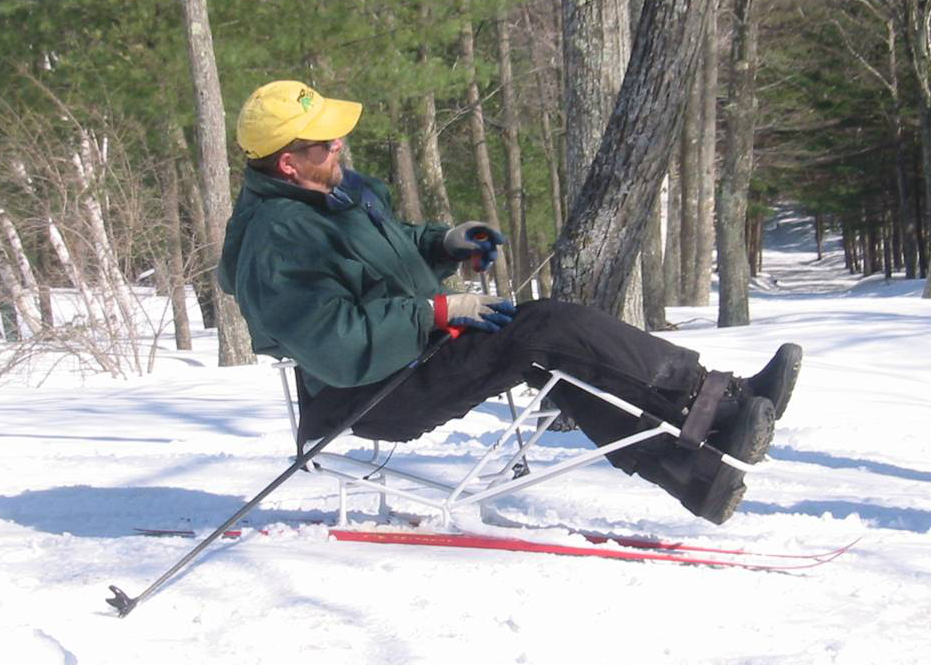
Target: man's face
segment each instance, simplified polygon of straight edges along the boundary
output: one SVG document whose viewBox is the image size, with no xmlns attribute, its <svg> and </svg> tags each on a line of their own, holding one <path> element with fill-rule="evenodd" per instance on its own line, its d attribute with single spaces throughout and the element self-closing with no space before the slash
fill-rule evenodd
<svg viewBox="0 0 931 665">
<path fill-rule="evenodd" d="M 343 139 L 336 139 L 325 142 L 317 142 L 291 153 L 294 157 L 290 162 L 294 169 L 290 179 L 296 184 L 307 189 L 329 192 L 341 183 L 343 175 L 339 162 L 339 158 L 343 145 Z"/>
</svg>

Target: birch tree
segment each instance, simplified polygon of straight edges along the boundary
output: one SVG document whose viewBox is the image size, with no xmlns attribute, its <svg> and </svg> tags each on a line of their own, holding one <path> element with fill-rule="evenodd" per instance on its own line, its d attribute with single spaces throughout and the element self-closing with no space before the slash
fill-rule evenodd
<svg viewBox="0 0 931 665">
<path fill-rule="evenodd" d="M 0 245 L 0 283 L 5 291 L 9 293 L 18 316 L 23 320 L 32 335 L 39 335 L 42 330 L 41 314 L 33 297 L 22 285 L 13 265 L 7 257 L 7 253 L 4 247 Z"/>
<path fill-rule="evenodd" d="M 4 210 L 0 207 L 0 228 L 6 238 L 9 250 L 17 267 L 18 271 L 26 296 L 31 300 L 39 297 L 39 287 L 21 239 L 13 223 Z M 40 311 L 40 321 L 47 326 L 51 325 L 52 321 L 46 321 Z"/>
</svg>

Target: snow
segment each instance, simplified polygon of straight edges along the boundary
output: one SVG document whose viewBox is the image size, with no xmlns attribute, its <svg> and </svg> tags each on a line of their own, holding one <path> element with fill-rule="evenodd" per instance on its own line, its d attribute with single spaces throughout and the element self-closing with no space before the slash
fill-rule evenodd
<svg viewBox="0 0 931 665">
<path fill-rule="evenodd" d="M 620 535 L 652 535 L 699 544 L 807 554 L 862 538 L 853 550 L 829 564 L 806 571 L 776 573 L 519 553 L 335 542 L 318 523 L 291 528 L 287 523 L 335 520 L 336 490 L 333 480 L 299 473 L 269 496 L 249 517 L 244 538 L 219 541 L 124 620 L 103 602 L 111 583 L 136 596 L 196 545 L 199 540 L 134 536 L 133 527 L 193 529 L 202 538 L 289 466 L 293 446 L 277 373 L 267 360 L 254 367 L 216 368 L 216 336 L 200 331 L 193 352 L 175 352 L 164 337 L 153 375 L 126 380 L 77 376 L 62 362 L 35 388 L 40 363 L 0 378 L 0 639 L 7 662 L 43 664 L 206 663 L 588 663 L 928 663 L 931 598 L 931 301 L 920 299 L 920 280 L 859 278 L 844 272 L 838 241 L 832 238 L 821 261 L 815 255 L 810 224 L 786 215 L 766 233 L 765 274 L 753 282 L 752 326 L 717 330 L 715 307 L 669 309 L 668 318 L 682 325 L 664 337 L 700 351 L 706 366 L 749 374 L 759 369 L 782 341 L 800 342 L 807 353 L 794 399 L 776 431 L 770 459 L 748 481 L 748 494 L 738 513 L 721 528 L 693 517 L 661 490 L 601 462 L 493 503 L 487 525 L 471 512 L 459 517 L 470 530 L 578 545 L 568 528 Z M 498 399 L 394 452 L 392 464 L 449 478 L 463 474 L 507 423 L 507 403 Z M 547 433 L 530 464 L 545 466 L 589 447 L 581 433 Z M 374 522 L 378 502 L 358 496 L 349 515 L 358 522 Z M 428 508 L 391 498 L 392 509 L 433 519 Z M 359 440 L 334 443 L 334 449 L 358 449 Z M 164 302 L 151 295 L 157 318 Z"/>
</svg>

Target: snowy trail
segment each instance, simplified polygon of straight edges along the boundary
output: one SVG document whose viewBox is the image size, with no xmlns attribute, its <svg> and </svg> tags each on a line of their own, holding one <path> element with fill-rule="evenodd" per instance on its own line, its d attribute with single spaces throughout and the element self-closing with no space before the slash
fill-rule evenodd
<svg viewBox="0 0 931 665">
<path fill-rule="evenodd" d="M 653 535 L 692 543 L 805 553 L 863 538 L 852 552 L 809 572 L 780 574 L 498 552 L 336 543 L 318 525 L 217 543 L 196 563 L 125 620 L 117 620 L 104 601 L 110 583 L 137 594 L 194 546 L 196 540 L 134 536 L 133 527 L 189 528 L 204 536 L 286 468 L 293 445 L 276 373 L 268 366 L 216 369 L 214 337 L 200 334 L 191 353 L 167 352 L 150 377 L 125 381 L 96 378 L 79 387 L 74 377 L 56 373 L 39 390 L 0 378 L 0 642 L 19 664 L 189 663 L 565 663 L 926 663 L 931 623 L 931 352 L 931 303 L 920 299 L 921 281 L 858 279 L 845 273 L 835 243 L 820 263 L 813 252 L 811 226 L 786 218 L 767 235 L 764 271 L 753 290 L 750 327 L 715 330 L 716 307 L 676 308 L 667 313 L 672 322 L 691 321 L 664 337 L 699 350 L 706 365 L 753 373 L 784 340 L 803 344 L 807 354 L 795 398 L 777 428 L 770 460 L 748 482 L 747 500 L 723 528 L 693 518 L 661 490 L 600 463 L 494 503 L 494 526 L 463 516 L 474 529 L 500 534 L 503 524 L 527 525 L 551 540 L 569 539 L 567 528 L 622 535 Z M 396 450 L 391 463 L 448 477 L 463 473 L 506 424 L 508 407 L 499 399 Z M 276 491 L 248 518 L 253 528 L 298 520 L 333 520 L 337 502 L 334 482 L 300 473 Z M 589 447 L 582 434 L 547 433 L 530 464 L 541 468 Z M 351 515 L 358 520 L 373 519 L 377 502 L 360 496 Z M 426 514 L 421 507 L 392 499 L 398 512 Z"/>
</svg>

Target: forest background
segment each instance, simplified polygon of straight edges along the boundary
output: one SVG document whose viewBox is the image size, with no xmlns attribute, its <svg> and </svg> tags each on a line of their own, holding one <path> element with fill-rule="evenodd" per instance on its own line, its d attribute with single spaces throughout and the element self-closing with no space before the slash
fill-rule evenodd
<svg viewBox="0 0 931 665">
<path fill-rule="evenodd" d="M 828 230 L 842 233 L 849 271 L 910 279 L 927 278 L 931 232 L 931 3 L 926 0 L 432 0 L 319 0 L 315 2 L 168 0 L 6 0 L 0 3 L 0 308 L 7 347 L 0 373 L 49 350 L 78 357 L 87 368 L 116 376 L 148 372 L 156 354 L 139 340 L 172 329 L 179 350 L 192 345 L 184 294 L 193 288 L 206 326 L 220 328 L 220 364 L 240 364 L 253 359 L 234 304 L 217 292 L 213 274 L 231 201 L 239 188 L 245 160 L 232 135 L 240 105 L 254 89 L 272 79 L 302 79 L 324 95 L 361 101 L 366 110 L 343 155 L 348 166 L 388 180 L 399 217 L 411 222 L 482 219 L 502 228 L 511 239 L 487 286 L 519 300 L 551 295 L 600 307 L 646 329 L 666 328 L 665 305 L 708 305 L 714 270 L 719 274 L 719 326 L 748 324 L 747 285 L 761 266 L 762 223 L 775 204 L 789 202 L 811 215 L 820 239 Z M 141 283 L 171 295 L 172 310 L 155 322 L 135 301 Z M 75 304 L 68 312 L 52 312 L 51 289 L 71 292 Z"/>
</svg>

